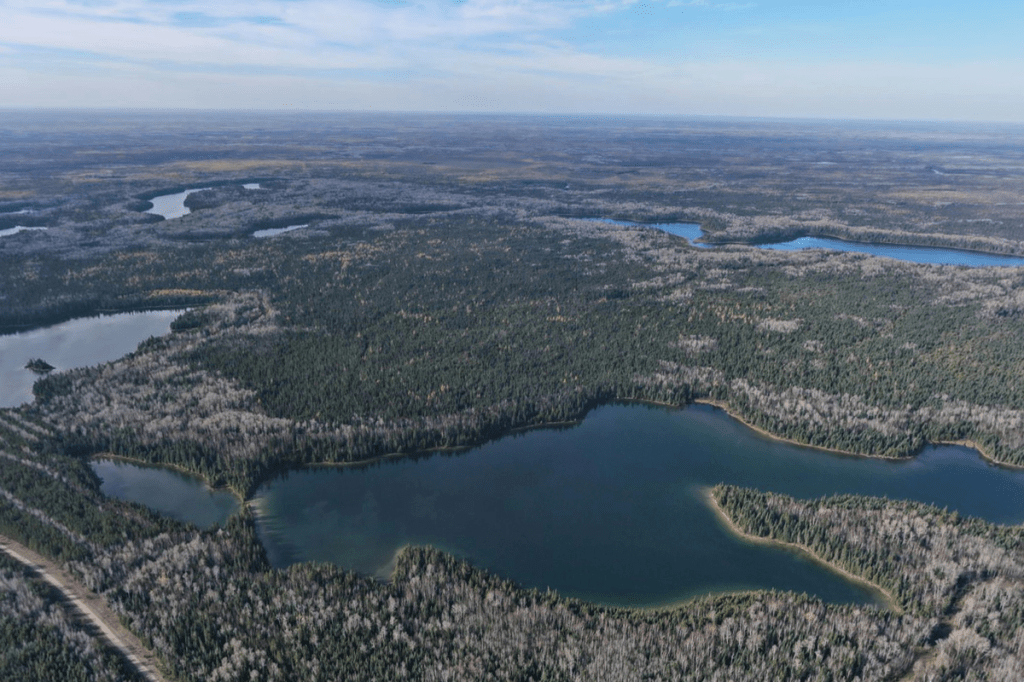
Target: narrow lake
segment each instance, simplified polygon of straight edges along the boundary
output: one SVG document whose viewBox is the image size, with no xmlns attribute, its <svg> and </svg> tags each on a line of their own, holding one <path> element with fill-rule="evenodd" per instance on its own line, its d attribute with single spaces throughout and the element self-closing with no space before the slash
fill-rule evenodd
<svg viewBox="0 0 1024 682">
<path fill-rule="evenodd" d="M 901 462 L 838 455 L 765 438 L 715 408 L 699 405 L 680 410 L 642 405 L 615 405 L 596 408 L 578 427 L 514 434 L 461 454 L 390 460 L 365 467 L 319 468 L 291 472 L 264 485 L 256 494 L 260 536 L 275 567 L 308 560 L 328 561 L 367 574 L 387 576 L 396 552 L 405 544 L 434 545 L 520 583 L 605 604 L 641 606 L 662 605 L 703 593 L 770 588 L 812 593 L 832 602 L 872 602 L 874 595 L 790 551 L 745 543 L 726 531 L 702 497 L 703 488 L 723 482 L 810 498 L 843 492 L 919 500 L 1002 523 L 1024 522 L 1024 473 L 990 465 L 971 449 L 954 446 L 930 446 L 919 457 Z"/>
<path fill-rule="evenodd" d="M 262 230 L 258 230 L 253 233 L 253 237 L 258 238 L 266 238 L 308 227 L 308 224 L 301 224 L 278 228 L 271 228 Z"/>
<path fill-rule="evenodd" d="M 237 498 L 228 491 L 210 489 L 201 478 L 168 468 L 133 464 L 121 460 L 100 458 L 92 461 L 89 465 L 102 481 L 101 491 L 111 497 L 140 503 L 178 520 L 192 523 L 202 528 L 208 528 L 224 521 L 239 510 L 240 504 Z"/>
<path fill-rule="evenodd" d="M 999 255 L 957 249 L 909 246 L 844 241 L 830 238 L 803 237 L 786 242 L 754 244 L 757 248 L 772 250 L 793 251 L 816 248 L 868 254 L 916 263 L 959 265 L 971 267 L 1024 266 L 1024 257 Z M 695 247 L 712 248 L 716 246 L 695 241 L 704 234 L 698 223 L 659 223 L 645 224 L 607 219 L 593 219 L 598 221 L 617 225 L 647 227 L 685 238 Z"/>
<path fill-rule="evenodd" d="M 42 231 L 49 228 L 43 227 L 36 227 L 16 226 L 14 227 L 0 230 L 0 237 L 12 236 L 21 232 L 30 231 Z"/>
<path fill-rule="evenodd" d="M 32 385 L 40 376 L 24 367 L 29 360 L 39 358 L 54 366 L 57 371 L 94 365 L 115 360 L 135 350 L 138 344 L 152 336 L 159 336 L 170 332 L 170 323 L 181 314 L 180 310 L 159 310 L 80 318 L 30 331 L 0 336 L 0 407 L 13 407 L 33 400 Z"/>
</svg>

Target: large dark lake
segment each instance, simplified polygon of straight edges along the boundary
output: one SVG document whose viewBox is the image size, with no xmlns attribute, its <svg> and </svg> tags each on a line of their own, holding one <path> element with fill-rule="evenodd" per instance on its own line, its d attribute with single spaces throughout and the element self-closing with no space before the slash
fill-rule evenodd
<svg viewBox="0 0 1024 682">
<path fill-rule="evenodd" d="M 389 460 L 368 467 L 320 468 L 290 473 L 263 486 L 255 496 L 261 536 L 273 564 L 282 567 L 298 561 L 320 560 L 383 577 L 390 572 L 395 553 L 406 544 L 437 546 L 520 583 L 606 604 L 649 606 L 666 604 L 702 593 L 769 588 L 811 593 L 833 602 L 871 602 L 875 596 L 796 553 L 741 541 L 725 529 L 702 495 L 705 487 L 724 482 L 811 498 L 843 492 L 921 500 L 1001 523 L 1024 522 L 1024 473 L 992 466 L 971 449 L 954 446 L 929 447 L 914 460 L 894 461 L 838 455 L 765 438 L 715 408 L 697 405 L 681 410 L 633 404 L 600 406 L 575 428 L 530 431 L 498 440 L 460 454 Z"/>
</svg>

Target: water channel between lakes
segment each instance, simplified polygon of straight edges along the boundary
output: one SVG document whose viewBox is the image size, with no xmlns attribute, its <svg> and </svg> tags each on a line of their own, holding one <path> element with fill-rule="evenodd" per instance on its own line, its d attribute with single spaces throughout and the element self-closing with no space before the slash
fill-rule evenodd
<svg viewBox="0 0 1024 682">
<path fill-rule="evenodd" d="M 466 452 L 384 460 L 367 466 L 320 467 L 290 472 L 264 484 L 255 494 L 259 534 L 274 567 L 316 559 L 386 579 L 398 551 L 405 545 L 433 545 L 519 583 L 604 604 L 638 606 L 666 605 L 701 594 L 754 589 L 804 591 L 835 603 L 877 603 L 878 595 L 794 551 L 742 541 L 725 528 L 703 495 L 707 487 L 722 482 L 810 498 L 845 493 L 919 500 L 1004 524 L 1024 522 L 1024 472 L 990 465 L 972 449 L 956 446 L 929 446 L 916 458 L 899 461 L 845 456 L 766 438 L 716 408 L 698 404 L 682 410 L 641 404 L 610 404 L 595 409 L 577 427 L 534 430 L 507 436 Z M 98 470 L 108 495 L 126 489 L 142 490 L 171 471 L 122 464 Z M 196 504 L 176 502 L 179 518 L 212 494 L 197 478 L 184 496 L 196 495 Z"/>
</svg>

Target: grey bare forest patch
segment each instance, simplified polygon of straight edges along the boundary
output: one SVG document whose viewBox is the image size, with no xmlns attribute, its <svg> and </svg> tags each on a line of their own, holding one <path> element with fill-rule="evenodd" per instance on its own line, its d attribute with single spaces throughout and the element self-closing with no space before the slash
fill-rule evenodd
<svg viewBox="0 0 1024 682">
<path fill-rule="evenodd" d="M 1024 255 L 1024 131 L 1020 127 L 643 119 L 313 114 L 245 119 L 229 114 L 103 114 L 68 121 L 59 113 L 2 113 L 0 123 L 0 227 L 39 226 L 0 238 L 0 327 L 11 332 L 103 312 L 188 308 L 168 335 L 148 340 L 122 360 L 41 376 L 29 405 L 0 411 L 0 532 L 63 564 L 107 601 L 177 679 L 623 679 L 1010 679 L 1021 675 L 1019 528 L 966 519 L 918 504 L 858 496 L 806 501 L 744 488 L 716 487 L 712 497 L 740 533 L 794 545 L 891 593 L 893 608 L 833 605 L 781 591 L 701 597 L 665 611 L 613 609 L 526 589 L 433 548 L 410 548 L 399 554 L 390 583 L 315 562 L 271 569 L 248 509 L 214 529 L 201 530 L 102 494 L 88 458 L 104 453 L 181 468 L 247 497 L 267 478 L 287 468 L 475 445 L 522 427 L 574 421 L 609 400 L 714 401 L 762 431 L 797 442 L 860 454 L 909 458 L 930 441 L 969 442 L 995 462 L 1024 466 L 1024 277 L 1019 269 L 916 264 L 852 253 L 763 251 L 748 244 L 810 236 Z M 594 222 L 592 217 L 637 223 L 699 222 L 712 249 L 639 225 Z M 166 221 L 145 212 L 150 198 L 205 186 L 186 200 L 190 213 Z M 36 629 L 42 606 L 6 600 L 3 621 Z M 58 625 L 46 631 L 60 651 L 77 652 L 84 642 Z M 308 227 L 259 240 L 253 232 L 302 224 Z M 99 655 L 82 665 L 112 665 Z"/>
</svg>

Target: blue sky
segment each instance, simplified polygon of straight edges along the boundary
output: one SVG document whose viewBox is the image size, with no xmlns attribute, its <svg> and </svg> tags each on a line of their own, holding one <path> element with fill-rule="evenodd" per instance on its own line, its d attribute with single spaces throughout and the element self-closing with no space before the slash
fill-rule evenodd
<svg viewBox="0 0 1024 682">
<path fill-rule="evenodd" d="M 0 0 L 0 107 L 49 106 L 543 112 L 1024 121 L 1024 7 L 1017 2 L 975 0 L 971 2 L 755 0 L 228 0 L 215 3 L 169 0 Z"/>
</svg>

